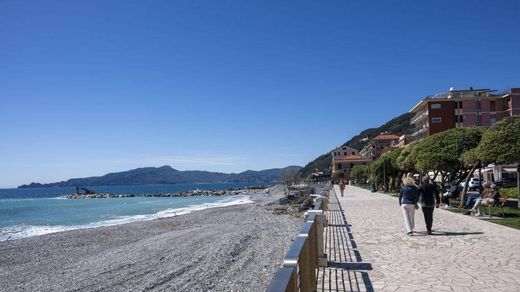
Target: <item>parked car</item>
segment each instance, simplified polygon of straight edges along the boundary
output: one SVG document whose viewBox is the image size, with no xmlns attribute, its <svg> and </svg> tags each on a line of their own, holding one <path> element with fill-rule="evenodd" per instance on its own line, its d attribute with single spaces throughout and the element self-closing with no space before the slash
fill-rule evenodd
<svg viewBox="0 0 520 292">
<path fill-rule="evenodd" d="M 500 187 L 516 187 L 517 185 L 517 180 L 514 178 L 504 178 L 501 180 L 493 182 L 494 185 Z"/>
<path fill-rule="evenodd" d="M 480 179 L 476 177 L 473 177 L 472 179 L 471 177 L 468 183 L 468 188 L 470 191 L 477 190 L 478 190 L 479 186 Z M 461 185 L 459 186 L 464 187 L 465 181 L 464 181 L 459 184 Z"/>
</svg>

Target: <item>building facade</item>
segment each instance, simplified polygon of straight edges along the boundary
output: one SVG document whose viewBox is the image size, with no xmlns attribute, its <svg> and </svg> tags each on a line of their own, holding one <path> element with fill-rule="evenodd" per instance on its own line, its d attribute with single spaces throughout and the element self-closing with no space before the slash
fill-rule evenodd
<svg viewBox="0 0 520 292">
<path fill-rule="evenodd" d="M 399 143 L 400 137 L 394 134 L 382 133 L 374 138 L 360 151 L 360 157 L 368 159 L 375 159 L 379 157 L 384 153 L 388 151 L 393 147 Z"/>
<path fill-rule="evenodd" d="M 497 122 L 507 117 L 520 115 L 520 88 L 513 88 L 507 92 L 498 93 L 488 89 L 453 90 L 423 99 L 409 111 L 415 114 L 411 119 L 411 123 L 416 127 L 412 137 L 416 140 L 453 128 L 476 126 L 488 127 L 493 126 Z"/>
<path fill-rule="evenodd" d="M 342 171 L 344 174 L 346 180 L 351 180 L 351 171 L 354 166 L 359 165 L 370 165 L 372 159 L 364 159 L 359 155 L 359 151 L 353 148 L 345 146 L 340 146 L 333 150 L 331 154 L 332 154 L 332 172 L 338 171 Z"/>
</svg>

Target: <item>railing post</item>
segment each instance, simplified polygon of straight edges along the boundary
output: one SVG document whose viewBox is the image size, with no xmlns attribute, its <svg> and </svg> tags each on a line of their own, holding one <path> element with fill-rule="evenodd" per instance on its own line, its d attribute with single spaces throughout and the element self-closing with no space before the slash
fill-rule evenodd
<svg viewBox="0 0 520 292">
<path fill-rule="evenodd" d="M 310 195 L 315 200 L 313 209 L 305 213 L 304 225 L 300 230 L 299 234 L 294 241 L 284 259 L 283 268 L 280 268 L 273 279 L 267 291 L 281 291 L 294 292 L 298 291 L 309 292 L 317 290 L 317 286 L 316 269 L 320 266 L 327 266 L 328 264 L 324 244 L 324 227 L 327 226 L 327 219 L 324 211 L 327 209 L 328 197 L 320 195 Z"/>
<path fill-rule="evenodd" d="M 328 265 L 327 254 L 325 253 L 324 240 L 324 229 L 327 225 L 327 221 L 326 216 L 322 210 L 313 210 L 306 212 L 305 217 L 307 219 L 311 213 L 314 213 L 313 219 L 315 227 L 314 230 L 315 239 L 316 247 L 315 246 L 316 254 L 316 261 L 318 266 L 323 267 L 327 267 Z"/>
</svg>

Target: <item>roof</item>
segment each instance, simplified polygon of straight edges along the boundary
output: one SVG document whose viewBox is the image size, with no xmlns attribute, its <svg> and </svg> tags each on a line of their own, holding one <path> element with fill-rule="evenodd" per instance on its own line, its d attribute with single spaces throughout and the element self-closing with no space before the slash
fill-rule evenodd
<svg viewBox="0 0 520 292">
<path fill-rule="evenodd" d="M 427 104 L 430 102 L 446 100 L 469 98 L 473 98 L 474 94 L 482 94 L 487 95 L 492 94 L 496 90 L 486 89 L 470 89 L 468 90 L 450 90 L 452 91 L 438 93 L 434 95 L 425 97 L 416 104 L 409 112 L 413 113 L 417 111 L 423 107 L 423 105 Z"/>
<path fill-rule="evenodd" d="M 396 140 L 400 139 L 400 136 L 399 136 L 392 134 L 381 134 L 373 138 L 373 140 Z"/>
</svg>

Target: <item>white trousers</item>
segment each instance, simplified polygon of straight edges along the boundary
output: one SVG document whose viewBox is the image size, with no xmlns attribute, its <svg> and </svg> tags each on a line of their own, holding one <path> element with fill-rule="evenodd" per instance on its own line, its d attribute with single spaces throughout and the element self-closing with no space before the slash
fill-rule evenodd
<svg viewBox="0 0 520 292">
<path fill-rule="evenodd" d="M 414 220 L 415 208 L 415 204 L 402 204 L 401 207 L 402 207 L 405 224 L 406 232 L 412 232 L 414 228 Z"/>
</svg>

